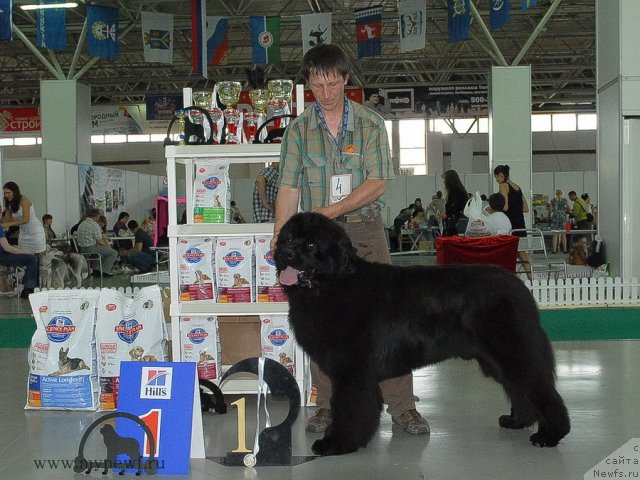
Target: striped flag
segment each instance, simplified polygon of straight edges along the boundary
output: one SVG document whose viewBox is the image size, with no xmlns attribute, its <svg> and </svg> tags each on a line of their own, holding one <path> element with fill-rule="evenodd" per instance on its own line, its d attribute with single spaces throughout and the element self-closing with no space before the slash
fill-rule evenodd
<svg viewBox="0 0 640 480">
<path fill-rule="evenodd" d="M 206 56 L 208 64 L 217 65 L 226 63 L 229 47 L 229 37 L 228 39 L 229 26 L 228 17 L 212 16 L 206 17 L 206 42 L 207 54 Z"/>
<path fill-rule="evenodd" d="M 509 0 L 490 0 L 490 29 L 495 30 L 499 28 L 510 21 L 510 5 Z"/>
<path fill-rule="evenodd" d="M 521 0 L 521 4 L 522 10 L 523 11 L 525 12 L 529 10 L 529 8 L 534 7 L 537 5 L 537 0 Z"/>
<path fill-rule="evenodd" d="M 280 16 L 250 16 L 250 23 L 252 42 L 253 63 L 257 64 L 280 63 Z"/>
<path fill-rule="evenodd" d="M 53 9 L 41 9 L 36 11 L 36 43 L 38 47 L 51 49 L 57 51 L 62 51 L 66 50 L 66 10 L 61 8 Z M 59 0 L 39 0 L 37 3 L 41 5 L 55 3 L 59 3 Z"/>
<path fill-rule="evenodd" d="M 155 62 L 159 63 L 172 64 L 174 39 L 173 28 L 173 15 L 169 14 L 150 12 L 141 12 L 141 20 L 144 56 L 145 62 Z"/>
<path fill-rule="evenodd" d="M 467 40 L 469 36 L 470 18 L 470 7 L 469 0 L 448 0 L 448 29 L 449 41 L 454 42 Z"/>
<path fill-rule="evenodd" d="M 0 41 L 8 41 L 12 40 L 12 0 L 0 0 Z"/>
<path fill-rule="evenodd" d="M 332 13 L 320 13 L 304 15 L 301 16 L 301 31 L 303 50 L 303 55 L 311 48 L 317 45 L 324 44 L 331 44 L 332 30 Z"/>
<path fill-rule="evenodd" d="M 358 58 L 376 56 L 381 54 L 382 22 L 382 6 L 381 5 L 355 10 L 356 26 L 356 38 L 357 42 Z"/>
<path fill-rule="evenodd" d="M 406 52 L 421 49 L 425 47 L 425 35 L 426 27 L 425 23 L 426 15 L 426 3 L 422 0 L 403 0 L 398 4 L 400 25 L 400 52 Z"/>
<path fill-rule="evenodd" d="M 119 12 L 117 8 L 91 5 L 87 5 L 87 21 L 89 34 L 88 35 L 88 49 L 91 56 L 113 59 L 117 58 L 119 53 L 118 42 L 118 32 Z"/>
<path fill-rule="evenodd" d="M 208 79 L 207 65 L 206 42 L 204 39 L 206 31 L 206 0 L 191 0 L 192 44 L 192 68 L 195 74 L 199 74 Z"/>
</svg>

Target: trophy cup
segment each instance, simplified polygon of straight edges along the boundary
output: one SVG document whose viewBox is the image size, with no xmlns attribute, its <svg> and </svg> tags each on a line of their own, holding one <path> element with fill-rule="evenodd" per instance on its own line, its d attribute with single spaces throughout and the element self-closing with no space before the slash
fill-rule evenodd
<svg viewBox="0 0 640 480">
<path fill-rule="evenodd" d="M 223 81 L 218 83 L 218 93 L 220 100 L 226 107 L 223 112 L 227 125 L 227 131 L 226 144 L 235 144 L 239 143 L 238 130 L 238 124 L 240 117 L 240 112 L 235 108 L 239 100 L 242 86 L 240 82 L 228 81 Z"/>
<path fill-rule="evenodd" d="M 208 108 L 208 113 L 210 114 L 212 121 L 213 133 L 212 135 L 214 144 L 220 144 L 220 139 L 221 131 L 219 123 L 223 117 L 223 113 L 222 109 L 215 107 L 211 108 Z"/>
<path fill-rule="evenodd" d="M 205 110 L 210 110 L 212 102 L 213 92 L 203 91 L 197 91 L 192 93 L 192 99 L 193 105 L 201 108 Z M 205 139 L 210 137 L 209 126 L 205 120 L 205 116 L 200 112 L 196 110 L 191 110 L 191 116 L 194 123 L 197 124 L 203 125 L 203 130 Z"/>
<path fill-rule="evenodd" d="M 292 98 L 293 81 L 286 79 L 277 79 L 271 80 L 267 84 L 270 95 L 269 105 L 272 116 L 278 116 L 290 113 L 288 105 Z M 274 119 L 274 128 L 280 128 L 282 126 L 282 119 Z"/>
<path fill-rule="evenodd" d="M 178 120 L 180 130 L 178 131 L 179 139 L 178 146 L 185 146 L 186 144 L 185 119 L 187 115 L 185 109 L 179 109 L 175 111 L 175 115 Z"/>
<path fill-rule="evenodd" d="M 244 118 L 247 123 L 246 132 L 249 144 L 254 143 L 255 136 L 257 132 L 258 124 L 262 114 L 255 112 L 244 113 Z"/>
<path fill-rule="evenodd" d="M 269 100 L 269 91 L 262 89 L 257 89 L 249 91 L 249 95 L 252 105 L 257 112 L 262 116 L 266 116 L 267 108 Z"/>
</svg>

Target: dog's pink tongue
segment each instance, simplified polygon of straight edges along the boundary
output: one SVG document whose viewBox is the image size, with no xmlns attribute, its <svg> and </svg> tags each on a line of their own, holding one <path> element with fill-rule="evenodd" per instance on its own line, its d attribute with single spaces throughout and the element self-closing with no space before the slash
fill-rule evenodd
<svg viewBox="0 0 640 480">
<path fill-rule="evenodd" d="M 279 277 L 281 285 L 295 285 L 298 281 L 298 275 L 300 271 L 292 267 L 288 266 L 285 270 L 281 271 Z"/>
</svg>

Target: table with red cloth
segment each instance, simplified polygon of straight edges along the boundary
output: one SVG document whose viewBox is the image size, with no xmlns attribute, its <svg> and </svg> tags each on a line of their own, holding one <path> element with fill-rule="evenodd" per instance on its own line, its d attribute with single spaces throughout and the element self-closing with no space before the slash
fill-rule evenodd
<svg viewBox="0 0 640 480">
<path fill-rule="evenodd" d="M 510 272 L 515 272 L 519 240 L 520 237 L 508 235 L 497 235 L 495 236 L 472 237 L 462 236 L 445 236 L 437 237 L 435 241 L 436 251 L 437 265 L 452 264 L 490 264 L 500 266 Z"/>
</svg>

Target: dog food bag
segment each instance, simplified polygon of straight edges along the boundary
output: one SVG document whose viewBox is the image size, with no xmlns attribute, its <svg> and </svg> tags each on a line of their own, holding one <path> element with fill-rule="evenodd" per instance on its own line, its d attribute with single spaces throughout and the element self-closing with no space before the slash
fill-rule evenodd
<svg viewBox="0 0 640 480">
<path fill-rule="evenodd" d="M 180 293 L 179 298 L 179 302 L 208 302 L 215 301 L 214 274 L 214 270 L 213 263 L 215 259 L 214 255 L 215 241 L 212 237 L 205 237 L 203 238 L 180 238 L 178 241 L 178 248 L 179 270 L 178 274 L 179 288 Z"/>
<path fill-rule="evenodd" d="M 125 361 L 165 361 L 167 357 L 167 340 L 168 334 L 164 318 L 160 288 L 156 285 L 140 289 L 133 298 L 128 298 L 122 293 L 112 289 L 102 289 L 98 303 L 95 335 L 97 344 L 100 387 L 100 410 L 116 410 L 119 388 L 120 362 Z"/>
<path fill-rule="evenodd" d="M 195 362 L 197 366 L 198 378 L 208 380 L 216 380 L 220 378 L 221 353 L 218 323 L 216 316 L 191 316 L 191 317 L 180 317 L 180 340 L 182 344 L 182 349 L 183 361 L 190 362 Z"/>
<path fill-rule="evenodd" d="M 287 298 L 282 287 L 278 281 L 276 268 L 273 253 L 270 248 L 270 243 L 273 236 L 255 236 L 255 261 L 257 302 L 286 302 Z"/>
<path fill-rule="evenodd" d="M 230 223 L 230 193 L 229 162 L 217 159 L 204 159 L 195 162 L 195 176 L 193 192 L 194 223 Z"/>
<path fill-rule="evenodd" d="M 233 237 L 225 238 L 218 236 L 215 255 L 216 277 L 219 303 L 251 303 L 254 297 L 253 288 L 254 284 L 253 279 L 253 237 Z"/>
<path fill-rule="evenodd" d="M 98 389 L 94 329 L 99 291 L 85 290 L 55 290 L 31 294 L 29 298 L 36 324 L 36 330 L 32 338 L 28 356 L 29 360 L 29 373 L 26 409 L 96 410 L 98 403 Z"/>
<path fill-rule="evenodd" d="M 261 315 L 261 353 L 263 357 L 272 359 L 285 366 L 290 373 L 295 377 L 295 341 L 289 325 L 287 315 Z"/>
</svg>

